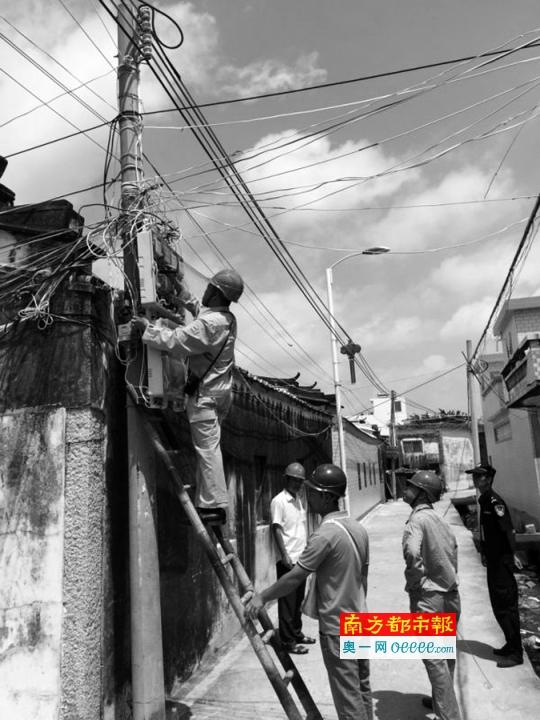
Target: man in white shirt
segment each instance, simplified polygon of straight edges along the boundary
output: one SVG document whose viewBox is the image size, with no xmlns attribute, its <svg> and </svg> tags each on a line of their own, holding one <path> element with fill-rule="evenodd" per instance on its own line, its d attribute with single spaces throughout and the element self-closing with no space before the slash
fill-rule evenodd
<svg viewBox="0 0 540 720">
<path fill-rule="evenodd" d="M 306 513 L 299 496 L 305 477 L 305 471 L 301 463 L 295 462 L 288 465 L 284 472 L 284 489 L 271 500 L 271 526 L 277 554 L 276 573 L 278 579 L 287 573 L 294 567 L 306 544 Z M 301 582 L 292 592 L 278 600 L 278 610 L 280 638 L 290 653 L 303 654 L 309 652 L 303 645 L 315 643 L 313 639 L 304 635 L 302 629 L 301 606 L 305 590 L 305 582 Z"/>
</svg>

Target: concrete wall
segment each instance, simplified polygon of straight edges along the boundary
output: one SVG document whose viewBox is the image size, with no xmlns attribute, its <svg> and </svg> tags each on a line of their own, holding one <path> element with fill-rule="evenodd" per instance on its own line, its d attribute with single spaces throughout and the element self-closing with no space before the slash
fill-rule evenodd
<svg viewBox="0 0 540 720">
<path fill-rule="evenodd" d="M 376 505 L 384 500 L 384 478 L 380 460 L 380 450 L 381 442 L 358 429 L 351 423 L 344 421 L 345 452 L 346 457 L 349 501 L 351 517 L 358 518 L 362 516 Z M 337 430 L 333 430 L 333 462 L 339 465 L 339 446 Z"/>
<path fill-rule="evenodd" d="M 525 522 L 535 522 L 540 529 L 540 480 L 538 456 L 538 448 L 540 444 L 538 436 L 538 411 L 533 410 L 507 409 L 504 400 L 504 392 L 502 380 L 494 371 L 489 380 L 484 382 L 482 393 L 482 407 L 484 422 L 486 443 L 489 460 L 497 471 L 493 487 L 503 496 L 511 509 L 516 527 L 519 531 Z M 501 357 L 492 355 L 484 358 L 491 365 L 485 376 L 502 365 Z"/>
<path fill-rule="evenodd" d="M 1 566 L 0 602 L 4 632 L 0 647 L 0 715 L 25 720 L 97 720 L 128 717 L 127 701 L 118 701 L 125 683 L 127 662 L 122 663 L 122 633 L 117 619 L 127 614 L 126 596 L 117 591 L 126 572 L 125 559 L 114 555 L 112 537 L 118 534 L 117 499 L 122 490 L 122 468 L 117 456 L 121 454 L 122 433 L 112 408 L 119 404 L 108 391 L 115 372 L 111 365 L 112 347 L 105 339 L 110 329 L 109 293 L 95 288 L 91 282 L 77 280 L 61 288 L 54 297 L 51 310 L 57 318 L 46 330 L 38 330 L 34 322 L 22 323 L 0 339 L 0 491 L 2 496 L 0 520 Z M 107 439 L 115 435 L 116 455 Z"/>
<path fill-rule="evenodd" d="M 55 294 L 51 310 L 58 319 L 43 332 L 32 322 L 22 323 L 0 341 L 0 490 L 2 494 L 0 611 L 5 615 L 0 642 L 0 708 L 16 720 L 125 720 L 131 716 L 131 662 L 128 516 L 128 480 L 123 369 L 115 360 L 109 294 L 85 280 L 76 280 Z M 273 581 L 274 561 L 268 526 L 269 498 L 281 489 L 283 468 L 292 461 L 301 461 L 309 474 L 319 463 L 331 461 L 331 417 L 296 400 L 294 396 L 237 380 L 233 408 L 224 425 L 222 443 L 231 509 L 229 528 L 243 562 L 259 586 Z M 148 459 L 155 468 L 155 508 L 157 520 L 164 661 L 166 692 L 171 692 L 233 638 L 239 628 L 206 557 L 190 528 L 182 523 L 182 512 L 166 471 L 156 459 Z M 187 484 L 194 479 L 195 461 L 185 413 L 164 412 L 177 466 Z"/>
<path fill-rule="evenodd" d="M 106 428 L 103 417 L 87 408 L 70 410 L 66 415 L 64 508 L 63 603 L 64 607 L 61 664 L 62 690 L 62 719 L 75 720 L 79 718 L 99 718 L 105 699 L 104 683 L 107 664 L 103 652 L 109 638 L 105 633 L 107 605 L 113 599 L 106 590 L 108 543 L 108 524 L 106 520 L 107 497 L 105 468 L 106 450 L 105 446 Z"/>
<path fill-rule="evenodd" d="M 63 599 L 64 497 L 65 457 L 64 453 L 65 409 L 42 411 L 29 409 L 4 413 L 0 418 L 0 569 L 0 611 L 2 616 L 0 626 L 0 707 L 4 718 L 47 720 L 59 717 L 61 705 L 61 661 L 63 610 Z"/>
<path fill-rule="evenodd" d="M 256 548 L 255 550 L 257 559 L 256 570 L 253 581 L 257 589 L 263 589 L 276 580 L 275 568 L 276 558 L 270 525 L 261 525 L 257 527 L 256 536 Z"/>
</svg>

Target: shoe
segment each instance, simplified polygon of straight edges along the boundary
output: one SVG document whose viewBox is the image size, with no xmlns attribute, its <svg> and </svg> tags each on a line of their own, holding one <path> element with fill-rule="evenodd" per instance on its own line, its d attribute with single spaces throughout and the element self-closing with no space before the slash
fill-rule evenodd
<svg viewBox="0 0 540 720">
<path fill-rule="evenodd" d="M 497 663 L 497 667 L 502 668 L 506 668 L 515 666 L 523 664 L 523 656 L 521 655 L 512 654 L 507 656 L 502 657 Z"/>
<path fill-rule="evenodd" d="M 433 702 L 432 697 L 428 696 L 423 696 L 421 700 L 422 705 L 426 708 L 430 710 L 433 710 Z"/>
<path fill-rule="evenodd" d="M 289 643 L 284 645 L 285 650 L 286 649 L 289 654 L 296 654 L 303 655 L 309 652 L 307 648 L 302 645 L 295 643 Z"/>
<path fill-rule="evenodd" d="M 226 523 L 226 512 L 225 508 L 196 508 L 200 518 L 203 523 L 222 525 Z"/>
<path fill-rule="evenodd" d="M 512 650 L 509 648 L 508 644 L 506 644 L 500 648 L 496 649 L 494 647 L 493 651 L 493 655 L 500 656 L 504 657 L 512 654 Z"/>
<path fill-rule="evenodd" d="M 313 638 L 305 635 L 303 635 L 296 640 L 300 644 L 304 644 L 308 645 L 317 643 L 315 642 L 317 641 Z"/>
</svg>

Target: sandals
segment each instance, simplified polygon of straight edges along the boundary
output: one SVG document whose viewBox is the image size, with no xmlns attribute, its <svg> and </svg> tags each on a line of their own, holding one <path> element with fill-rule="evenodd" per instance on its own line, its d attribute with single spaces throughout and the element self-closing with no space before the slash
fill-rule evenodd
<svg viewBox="0 0 540 720">
<path fill-rule="evenodd" d="M 303 655 L 309 652 L 307 648 L 302 645 L 295 643 L 291 644 L 285 644 L 284 646 L 289 654 L 294 654 Z"/>
<path fill-rule="evenodd" d="M 310 645 L 311 644 L 315 644 L 316 640 L 315 639 L 308 636 L 303 635 L 302 637 L 298 639 L 298 643 Z"/>
</svg>

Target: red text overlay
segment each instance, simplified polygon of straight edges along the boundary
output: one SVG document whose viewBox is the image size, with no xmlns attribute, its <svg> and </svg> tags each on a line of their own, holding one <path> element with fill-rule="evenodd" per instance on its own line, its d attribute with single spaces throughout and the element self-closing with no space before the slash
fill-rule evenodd
<svg viewBox="0 0 540 720">
<path fill-rule="evenodd" d="M 398 636 L 456 636 L 456 613 L 365 613 L 345 612 L 340 614 L 340 636 L 383 636 L 387 637 Z"/>
</svg>

